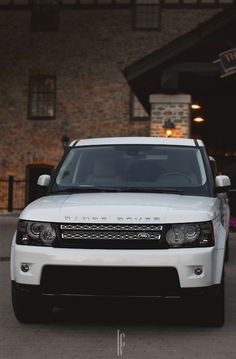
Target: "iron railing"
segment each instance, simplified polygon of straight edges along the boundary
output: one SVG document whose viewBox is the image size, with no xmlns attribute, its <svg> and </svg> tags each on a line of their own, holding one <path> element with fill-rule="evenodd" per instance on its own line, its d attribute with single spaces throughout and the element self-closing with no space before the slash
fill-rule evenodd
<svg viewBox="0 0 236 359">
<path fill-rule="evenodd" d="M 24 180 L 15 180 L 14 176 L 10 176 L 6 179 L 0 179 L 0 209 L 2 210 L 6 210 L 10 212 L 14 210 L 20 210 L 24 208 L 26 201 L 26 181 Z"/>
</svg>

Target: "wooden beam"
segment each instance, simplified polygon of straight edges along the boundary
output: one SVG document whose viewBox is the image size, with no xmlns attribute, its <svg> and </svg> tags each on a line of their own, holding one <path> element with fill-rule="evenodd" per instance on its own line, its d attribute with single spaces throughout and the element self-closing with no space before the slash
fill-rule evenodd
<svg viewBox="0 0 236 359">
<path fill-rule="evenodd" d="M 210 74 L 214 76 L 215 75 L 220 74 L 220 70 L 216 63 L 200 62 L 181 62 L 183 63 L 178 63 L 171 66 L 167 68 L 162 72 L 161 79 L 161 86 L 163 90 L 168 91 L 177 91 L 179 88 L 179 82 L 180 74 L 183 73 L 188 73 L 186 72 L 193 73 L 204 74 L 209 76 Z"/>
</svg>

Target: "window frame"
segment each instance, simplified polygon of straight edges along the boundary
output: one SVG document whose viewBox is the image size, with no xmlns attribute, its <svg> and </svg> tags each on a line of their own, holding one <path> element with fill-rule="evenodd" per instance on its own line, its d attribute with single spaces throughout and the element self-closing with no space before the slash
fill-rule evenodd
<svg viewBox="0 0 236 359">
<path fill-rule="evenodd" d="M 131 90 L 130 95 L 130 120 L 131 122 L 140 121 L 146 122 L 150 121 L 150 116 L 145 110 L 142 106 L 140 102 L 139 102 L 137 98 Z M 142 107 L 144 112 L 146 112 L 146 116 L 137 116 L 135 113 L 135 102 L 138 101 L 138 105 L 139 103 L 141 107 Z"/>
<path fill-rule="evenodd" d="M 93 0 L 88 3 L 83 2 L 83 0 L 76 0 L 72 3 L 66 3 L 62 0 L 58 0 L 59 9 L 70 9 L 87 8 L 85 9 L 91 8 L 95 9 L 96 8 L 130 8 L 133 4 L 135 0 L 131 0 L 123 2 L 118 0 L 111 0 L 108 2 L 99 2 L 99 0 Z M 196 0 L 196 2 L 186 2 L 183 0 L 179 0 L 175 2 L 168 2 L 168 0 L 160 0 L 161 8 L 177 8 L 181 9 L 186 8 L 193 8 L 197 9 L 202 8 L 227 8 L 236 5 L 236 0 L 232 0 L 232 2 L 224 2 L 221 0 L 215 0 L 211 2 L 204 2 L 204 0 Z M 8 0 L 8 2 L 1 4 L 0 2 L 0 9 L 31 9 L 35 0 L 27 0 L 23 3 L 19 3 L 15 0 Z"/>
<path fill-rule="evenodd" d="M 50 2 L 43 3 L 43 1 L 36 1 L 38 0 L 32 2 L 31 13 L 31 31 L 34 32 L 54 32 L 58 31 L 59 25 L 59 17 L 60 5 L 59 1 L 55 1 L 54 3 L 50 3 Z M 54 21 L 44 21 L 44 16 L 46 12 L 46 9 L 50 9 L 48 10 L 51 11 L 51 18 L 53 14 L 55 17 Z M 55 13 L 54 15 L 52 10 L 54 9 Z"/>
<path fill-rule="evenodd" d="M 28 100 L 28 119 L 31 120 L 54 120 L 56 117 L 56 76 L 48 75 L 31 75 L 29 78 Z M 51 116 L 47 116 L 33 115 L 32 112 L 33 105 L 32 107 L 34 93 L 45 93 L 52 94 L 53 96 L 53 103 L 52 101 L 53 109 L 53 115 Z M 49 79 L 53 80 L 54 84 L 54 91 L 48 92 L 50 91 L 33 91 L 33 82 L 34 80 L 38 80 L 41 79 Z"/>
<path fill-rule="evenodd" d="M 133 0 L 133 29 L 139 31 L 160 31 L 161 29 L 161 14 L 163 6 L 163 1 L 161 0 L 159 0 L 159 3 L 148 3 L 148 1 L 149 0 L 146 0 L 147 2 L 142 4 L 137 3 L 137 0 Z M 155 6 L 158 7 L 158 20 L 157 26 L 153 27 L 154 26 L 145 26 L 141 27 L 137 25 L 137 12 L 138 8 L 147 7 L 149 6 L 151 7 Z M 147 19 L 146 18 L 145 23 L 147 22 L 148 24 L 149 20 Z"/>
<path fill-rule="evenodd" d="M 215 0 L 211 2 L 204 2 L 204 0 L 197 0 L 194 2 L 186 2 L 183 0 L 179 0 L 175 2 L 169 2 L 165 0 L 160 0 L 163 8 L 169 9 L 167 8 L 178 9 L 185 9 L 183 8 L 190 9 L 212 9 L 216 8 L 223 9 L 228 8 L 232 6 L 235 6 L 236 2 L 236 0 L 232 0 L 232 2 L 221 2 L 221 0 Z"/>
</svg>

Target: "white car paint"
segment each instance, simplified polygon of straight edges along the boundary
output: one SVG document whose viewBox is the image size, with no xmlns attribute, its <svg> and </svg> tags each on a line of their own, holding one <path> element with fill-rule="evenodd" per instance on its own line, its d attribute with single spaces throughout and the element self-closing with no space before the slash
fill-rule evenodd
<svg viewBox="0 0 236 359">
<path fill-rule="evenodd" d="M 81 194 L 59 195 L 52 195 L 40 198 L 27 206 L 20 215 L 20 219 L 51 222 L 79 222 L 126 223 L 144 223 L 156 222 L 164 223 L 197 222 L 212 220 L 219 215 L 220 202 L 218 198 L 205 197 L 201 196 L 185 196 L 173 194 L 145 193 L 79 193 Z"/>
<path fill-rule="evenodd" d="M 107 138 L 100 138 L 84 139 L 71 142 L 70 146 L 80 147 L 81 146 L 85 146 L 108 145 L 113 145 L 131 144 L 164 145 L 191 146 L 195 146 L 195 140 L 187 138 L 175 138 L 153 137 L 109 137 Z M 200 140 L 196 140 L 199 147 L 204 147 L 204 143 Z"/>
<path fill-rule="evenodd" d="M 146 267 L 150 266 L 163 267 L 173 267 L 177 269 L 181 288 L 206 287 L 220 283 L 223 271 L 225 246 L 228 229 L 222 218 L 222 202 L 220 196 L 210 197 L 160 193 L 81 193 L 77 194 L 60 194 L 43 197 L 28 205 L 20 215 L 20 219 L 30 221 L 54 222 L 59 223 L 144 223 L 157 223 L 166 224 L 200 222 L 212 221 L 215 240 L 215 246 L 204 248 L 176 248 L 160 250 L 156 249 L 115 249 L 102 249 L 58 248 L 38 246 L 18 245 L 13 237 L 11 256 L 11 279 L 17 283 L 39 285 L 42 271 L 44 265 L 113 266 L 123 266 Z M 156 144 L 175 145 L 196 146 L 195 141 L 191 139 L 124 137 L 125 138 L 92 139 L 71 142 L 71 146 L 84 146 L 114 144 Z M 21 269 L 22 263 L 28 263 L 29 271 L 25 273 Z M 194 268 L 200 266 L 203 270 L 201 275 L 194 274 Z M 198 146 L 203 146 L 202 141 L 198 140 Z M 229 206 L 225 201 L 223 206 Z"/>
</svg>

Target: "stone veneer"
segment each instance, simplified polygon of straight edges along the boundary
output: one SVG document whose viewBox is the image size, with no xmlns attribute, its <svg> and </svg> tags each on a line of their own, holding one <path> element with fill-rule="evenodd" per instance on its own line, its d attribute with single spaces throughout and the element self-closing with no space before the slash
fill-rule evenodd
<svg viewBox="0 0 236 359">
<path fill-rule="evenodd" d="M 156 94 L 150 96 L 151 109 L 151 113 L 150 136 L 165 136 L 165 131 L 163 127 L 165 121 L 170 120 L 174 123 L 175 127 L 172 134 L 176 137 L 184 137 L 188 138 L 190 135 L 190 130 L 191 108 L 190 106 L 191 102 L 191 96 L 186 94 L 169 95 L 163 94 Z"/>
</svg>

